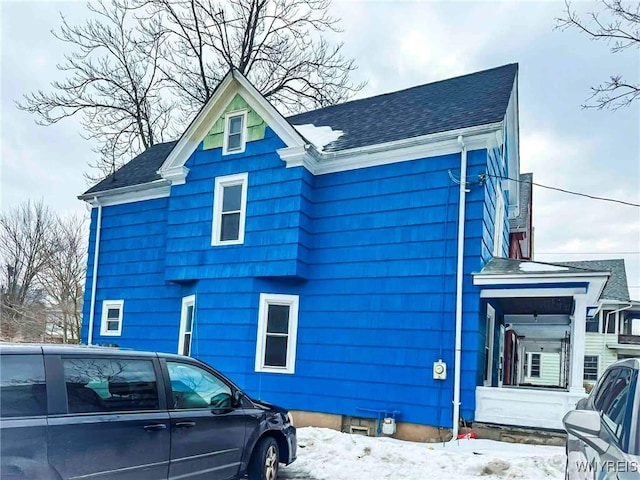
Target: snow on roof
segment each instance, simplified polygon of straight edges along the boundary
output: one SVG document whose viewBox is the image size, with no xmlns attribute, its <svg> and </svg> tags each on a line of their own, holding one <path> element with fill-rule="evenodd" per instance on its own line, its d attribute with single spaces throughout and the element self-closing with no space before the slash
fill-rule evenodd
<svg viewBox="0 0 640 480">
<path fill-rule="evenodd" d="M 315 146 L 316 150 L 322 153 L 325 147 L 338 139 L 343 135 L 343 131 L 339 130 L 334 130 L 328 126 L 316 126 L 312 124 L 305 124 L 301 125 L 293 125 L 298 132 Z"/>
<path fill-rule="evenodd" d="M 542 263 L 530 262 L 524 262 L 519 265 L 520 270 L 526 272 L 546 272 L 565 271 L 570 270 L 566 267 Z"/>
</svg>

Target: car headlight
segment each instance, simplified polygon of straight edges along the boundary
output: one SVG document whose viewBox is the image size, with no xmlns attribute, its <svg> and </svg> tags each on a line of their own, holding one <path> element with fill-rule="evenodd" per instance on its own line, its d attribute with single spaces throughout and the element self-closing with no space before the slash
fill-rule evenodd
<svg viewBox="0 0 640 480">
<path fill-rule="evenodd" d="M 294 420 L 292 414 L 289 412 L 287 412 L 287 417 L 289 421 L 289 422 L 292 426 L 296 426 L 294 424 Z"/>
</svg>

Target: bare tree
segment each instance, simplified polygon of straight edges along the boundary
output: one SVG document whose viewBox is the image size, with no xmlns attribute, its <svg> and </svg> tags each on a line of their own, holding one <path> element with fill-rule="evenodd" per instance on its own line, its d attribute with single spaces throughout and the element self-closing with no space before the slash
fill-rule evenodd
<svg viewBox="0 0 640 480">
<path fill-rule="evenodd" d="M 231 68 L 245 75 L 260 92 L 274 104 L 289 112 L 315 107 L 322 107 L 343 101 L 362 88 L 362 84 L 355 85 L 349 81 L 349 75 L 356 68 L 353 60 L 342 55 L 343 43 L 332 45 L 321 34 L 326 31 L 338 32 L 338 19 L 329 16 L 330 0 L 230 0 L 224 3 L 211 0 L 137 0 L 149 17 L 160 19 L 164 32 L 172 40 L 164 44 L 167 77 L 186 114 L 190 115 L 210 98 L 216 85 Z"/>
<path fill-rule="evenodd" d="M 322 34 L 338 32 L 338 20 L 328 15 L 330 0 L 229 0 L 223 3 L 212 0 L 99 0 L 88 5 L 92 18 L 82 25 L 72 25 L 62 16 L 62 26 L 54 35 L 73 49 L 58 68 L 66 75 L 65 79 L 53 82 L 51 92 L 38 91 L 27 95 L 17 106 L 36 115 L 37 121 L 46 126 L 80 114 L 87 138 L 96 141 L 100 158 L 90 165 L 96 175 L 86 175 L 91 180 L 103 178 L 139 152 L 176 134 L 202 105 L 210 98 L 217 84 L 229 70 L 234 69 L 245 75 L 266 98 L 288 112 L 329 105 L 347 99 L 364 85 L 349 82 L 349 76 L 355 68 L 354 60 L 343 57 L 343 44 L 332 44 Z"/>
<path fill-rule="evenodd" d="M 161 94 L 164 81 L 159 68 L 160 52 L 165 40 L 156 23 L 149 21 L 142 30 L 127 0 L 112 0 L 107 3 L 101 0 L 87 6 L 93 16 L 82 25 L 72 25 L 62 16 L 62 25 L 58 32 L 52 32 L 56 38 L 70 45 L 74 50 L 65 55 L 65 62 L 57 67 L 67 75 L 64 80 L 52 82 L 52 90 L 48 92 L 40 91 L 26 95 L 18 104 L 20 108 L 35 114 L 40 124 L 50 125 L 72 116 L 81 115 L 86 138 L 95 140 L 100 159 L 90 166 L 98 169 L 98 175 L 87 175 L 90 180 L 102 178 L 111 173 L 133 154 L 145 149 L 162 140 L 164 132 L 170 124 L 173 107 Z"/>
<path fill-rule="evenodd" d="M 34 203 L 29 201 L 0 215 L 0 285 L 2 294 L 1 305 L 2 321 L 0 325 L 2 338 L 40 339 L 44 330 L 45 318 L 43 313 L 45 296 L 37 283 L 37 277 L 43 272 L 53 252 L 53 234 L 55 226 L 55 217 L 51 210 L 44 206 L 42 201 Z"/>
<path fill-rule="evenodd" d="M 63 343 L 79 343 L 81 334 L 83 290 L 86 270 L 86 218 L 78 216 L 72 216 L 57 220 L 55 227 L 54 248 L 40 276 L 38 281 L 47 295 L 48 307 L 48 315 L 47 334 L 51 337 L 61 337 Z"/>
<path fill-rule="evenodd" d="M 591 12 L 587 14 L 587 19 L 583 20 L 573 8 L 569 1 L 565 0 L 564 16 L 556 19 L 558 29 L 564 29 L 575 28 L 587 35 L 593 40 L 602 40 L 609 44 L 612 53 L 618 53 L 630 49 L 640 49 L 640 2 L 625 2 L 621 0 L 600 0 L 604 12 Z M 612 75 L 609 79 L 598 85 L 591 88 L 592 93 L 583 107 L 600 109 L 607 108 L 614 110 L 629 105 L 635 100 L 640 98 L 640 83 L 624 80 L 621 75 Z"/>
</svg>

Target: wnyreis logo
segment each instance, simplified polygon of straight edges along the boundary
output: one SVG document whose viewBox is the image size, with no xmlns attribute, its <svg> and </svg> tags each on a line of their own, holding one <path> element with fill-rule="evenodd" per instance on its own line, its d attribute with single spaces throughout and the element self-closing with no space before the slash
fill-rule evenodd
<svg viewBox="0 0 640 480">
<path fill-rule="evenodd" d="M 595 459 L 591 461 L 576 461 L 576 470 L 581 473 L 596 472 L 606 472 L 629 473 L 635 473 L 640 472 L 640 462 L 636 461 L 601 461 Z"/>
</svg>

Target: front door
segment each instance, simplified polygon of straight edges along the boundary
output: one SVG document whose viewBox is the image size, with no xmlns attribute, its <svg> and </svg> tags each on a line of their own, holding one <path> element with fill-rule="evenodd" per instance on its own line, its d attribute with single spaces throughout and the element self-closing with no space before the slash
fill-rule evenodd
<svg viewBox="0 0 640 480">
<path fill-rule="evenodd" d="M 49 416 L 48 436 L 49 460 L 62 478 L 137 480 L 142 479 L 162 479 L 167 477 L 169 462 L 170 433 L 168 412 L 158 393 L 157 373 L 158 361 L 151 358 L 104 357 L 92 356 L 80 357 L 72 356 L 62 359 L 65 391 L 61 392 L 66 398 L 66 413 Z"/>
<path fill-rule="evenodd" d="M 166 365 L 171 387 L 170 407 L 171 427 L 171 445 L 170 478 L 180 478 L 218 480 L 235 478 L 238 473 L 245 444 L 246 416 L 243 408 L 232 408 L 232 388 L 214 373 L 189 363 L 176 361 L 166 361 Z"/>
</svg>

